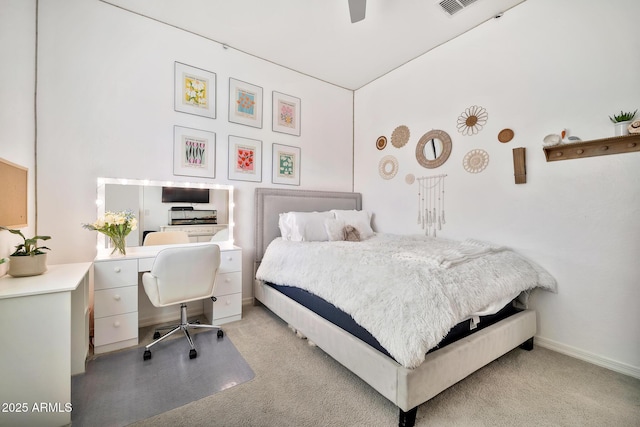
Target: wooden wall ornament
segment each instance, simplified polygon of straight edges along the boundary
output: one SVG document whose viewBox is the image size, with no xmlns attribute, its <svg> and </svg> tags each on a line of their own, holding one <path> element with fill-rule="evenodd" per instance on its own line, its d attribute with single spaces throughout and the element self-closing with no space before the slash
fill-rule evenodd
<svg viewBox="0 0 640 427">
<path fill-rule="evenodd" d="M 452 144 L 451 137 L 444 130 L 431 130 L 422 136 L 416 146 L 416 158 L 419 164 L 424 167 L 430 169 L 439 167 L 449 158 L 452 148 Z"/>
<path fill-rule="evenodd" d="M 526 183 L 526 160 L 525 156 L 526 152 L 526 147 L 513 148 L 514 175 L 515 179 L 515 184 L 522 184 Z"/>
</svg>

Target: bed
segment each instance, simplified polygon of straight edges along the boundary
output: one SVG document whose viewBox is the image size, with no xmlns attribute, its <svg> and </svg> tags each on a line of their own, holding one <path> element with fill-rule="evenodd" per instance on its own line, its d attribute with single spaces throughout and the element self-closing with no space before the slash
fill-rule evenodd
<svg viewBox="0 0 640 427">
<path fill-rule="evenodd" d="M 424 355 L 420 365 L 408 367 L 398 362 L 387 352 L 366 337 L 359 335 L 351 329 L 337 326 L 334 320 L 327 320 L 318 309 L 304 307 L 302 299 L 284 293 L 272 285 L 256 279 L 254 283 L 254 297 L 256 302 L 262 304 L 340 363 L 357 375 L 399 408 L 399 426 L 413 426 L 415 422 L 418 406 L 492 361 L 519 346 L 529 350 L 533 348 L 533 337 L 536 332 L 536 312 L 529 309 L 501 310 L 493 318 L 489 325 L 460 338 L 451 339 L 447 345 L 438 346 Z M 255 195 L 256 222 L 254 278 L 269 244 L 280 237 L 279 215 L 286 212 L 321 212 L 333 209 L 348 210 L 362 210 L 362 201 L 360 193 L 272 189 L 257 188 Z"/>
</svg>

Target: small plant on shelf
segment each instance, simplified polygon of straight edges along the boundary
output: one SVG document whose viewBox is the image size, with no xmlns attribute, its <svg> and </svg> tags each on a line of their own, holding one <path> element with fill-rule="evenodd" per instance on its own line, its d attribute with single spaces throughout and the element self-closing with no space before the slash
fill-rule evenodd
<svg viewBox="0 0 640 427">
<path fill-rule="evenodd" d="M 633 113 L 631 112 L 624 112 L 622 111 L 618 114 L 614 114 L 613 117 L 609 116 L 610 120 L 614 123 L 618 123 L 632 120 L 637 112 L 637 110 L 636 109 Z"/>
<path fill-rule="evenodd" d="M 50 248 L 43 246 L 37 246 L 37 240 L 48 240 L 52 237 L 48 236 L 35 236 L 31 238 L 26 238 L 20 230 L 10 229 L 0 225 L 0 230 L 6 230 L 13 234 L 19 235 L 23 239 L 23 243 L 15 246 L 16 250 L 9 256 L 33 256 L 37 255 L 44 254 L 43 250 L 50 250 Z"/>
</svg>

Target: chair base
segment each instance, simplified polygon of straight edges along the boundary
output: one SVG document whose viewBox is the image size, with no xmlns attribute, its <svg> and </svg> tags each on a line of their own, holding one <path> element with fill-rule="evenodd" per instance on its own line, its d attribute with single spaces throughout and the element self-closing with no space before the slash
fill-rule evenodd
<svg viewBox="0 0 640 427">
<path fill-rule="evenodd" d="M 143 360 L 149 360 L 152 356 L 150 349 L 151 347 L 177 332 L 182 330 L 189 343 L 190 347 L 189 358 L 193 359 L 197 357 L 197 351 L 188 330 L 190 328 L 218 329 L 217 337 L 221 339 L 224 335 L 223 331 L 219 326 L 202 324 L 198 322 L 190 323 L 187 319 L 187 305 L 183 303 L 180 307 L 181 313 L 180 324 L 157 328 L 154 334 L 155 341 L 146 346 L 143 356 Z M 159 331 L 164 329 L 170 329 L 170 331 L 161 337 Z"/>
</svg>

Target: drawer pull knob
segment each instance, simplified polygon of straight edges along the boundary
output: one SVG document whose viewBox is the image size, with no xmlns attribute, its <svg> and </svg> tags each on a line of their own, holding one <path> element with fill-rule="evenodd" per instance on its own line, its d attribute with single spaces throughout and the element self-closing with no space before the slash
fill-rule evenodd
<svg viewBox="0 0 640 427">
<path fill-rule="evenodd" d="M 232 261 L 233 259 L 234 258 L 230 256 L 226 259 L 228 259 L 228 261 Z"/>
<path fill-rule="evenodd" d="M 114 300 L 119 301 L 121 300 L 121 296 L 117 294 L 115 295 L 114 296 Z"/>
<path fill-rule="evenodd" d="M 114 328 L 115 326 L 116 328 L 120 327 L 120 323 L 121 322 L 118 321 L 114 322 L 113 326 L 114 324 Z"/>
<path fill-rule="evenodd" d="M 116 273 L 120 273 L 121 272 L 121 268 L 119 267 L 115 267 L 114 270 Z"/>
<path fill-rule="evenodd" d="M 226 300 L 226 305 L 230 305 L 231 304 L 230 300 Z"/>
<path fill-rule="evenodd" d="M 231 281 L 231 279 L 227 278 L 225 280 L 226 283 L 230 283 Z"/>
</svg>

